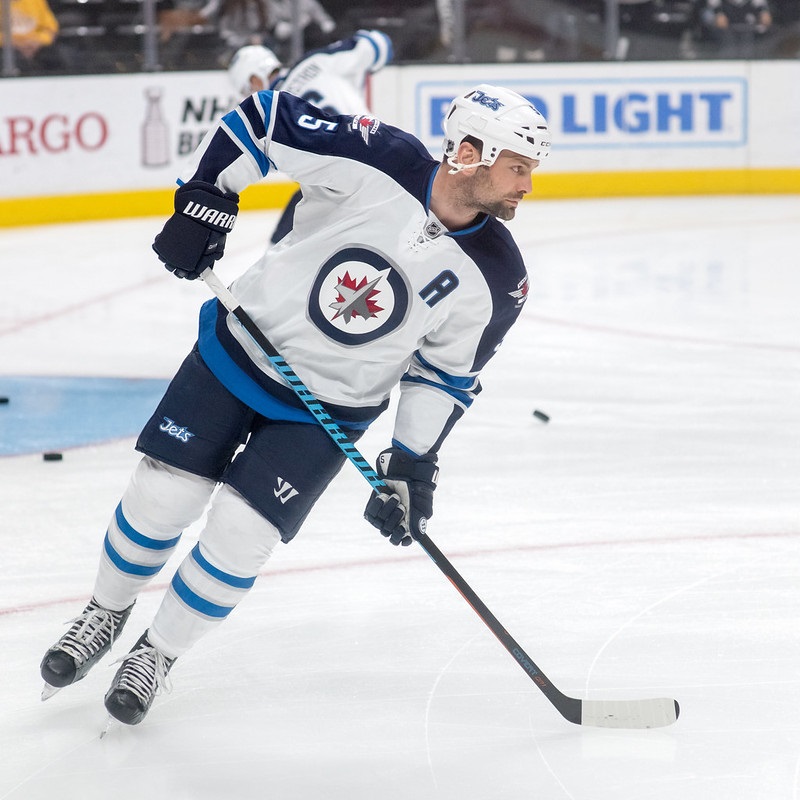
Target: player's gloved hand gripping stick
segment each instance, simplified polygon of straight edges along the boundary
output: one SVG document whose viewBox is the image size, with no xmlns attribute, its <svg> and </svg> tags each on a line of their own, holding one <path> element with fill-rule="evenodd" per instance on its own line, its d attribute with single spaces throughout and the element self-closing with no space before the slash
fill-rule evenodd
<svg viewBox="0 0 800 800">
<path fill-rule="evenodd" d="M 193 280 L 200 276 L 203 270 L 213 267 L 214 262 L 223 256 L 227 233 L 233 228 L 237 217 L 239 196 L 234 193 L 225 193 L 212 184 L 197 180 L 181 185 L 174 194 L 174 213 L 166 222 L 162 231 L 155 238 L 153 249 L 166 267 L 178 277 Z"/>
<path fill-rule="evenodd" d="M 635 729 L 662 727 L 674 723 L 680 714 L 677 701 L 667 698 L 632 700 L 583 700 L 565 695 L 555 687 L 517 642 L 506 630 L 431 540 L 427 533 L 418 527 L 411 532 L 414 538 L 548 699 L 565 719 L 575 724 L 601 727 Z M 200 276 L 230 313 L 234 316 L 289 384 L 295 393 L 344 454 L 358 469 L 377 494 L 392 494 L 392 490 L 378 473 L 374 470 L 287 363 L 243 309 L 228 289 L 209 267 L 202 272 Z"/>
<path fill-rule="evenodd" d="M 409 546 L 422 533 L 426 532 L 428 520 L 433 516 L 433 496 L 438 475 L 435 455 L 429 454 L 418 458 L 396 447 L 391 447 L 380 453 L 376 463 L 376 470 L 388 488 L 372 495 L 365 508 L 365 518 L 395 545 Z"/>
</svg>

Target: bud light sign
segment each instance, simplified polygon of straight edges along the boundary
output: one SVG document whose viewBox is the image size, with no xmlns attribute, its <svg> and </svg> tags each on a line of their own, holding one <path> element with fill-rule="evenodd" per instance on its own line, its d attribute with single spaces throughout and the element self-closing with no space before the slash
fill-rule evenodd
<svg viewBox="0 0 800 800">
<path fill-rule="evenodd" d="M 685 147 L 743 147 L 747 142 L 747 81 L 740 77 L 662 78 L 544 80 L 523 82 L 496 80 L 497 84 L 511 88 L 529 99 L 546 118 L 552 134 L 554 149 Z M 418 135 L 433 152 L 441 146 L 442 121 L 454 94 L 453 85 L 420 83 L 417 87 Z"/>
</svg>

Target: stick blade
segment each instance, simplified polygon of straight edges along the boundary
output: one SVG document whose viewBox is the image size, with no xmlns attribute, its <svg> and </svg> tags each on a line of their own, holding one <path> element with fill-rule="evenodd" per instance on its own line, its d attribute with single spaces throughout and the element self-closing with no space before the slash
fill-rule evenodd
<svg viewBox="0 0 800 800">
<path fill-rule="evenodd" d="M 581 706 L 581 725 L 622 729 L 642 729 L 663 727 L 673 724 L 678 718 L 680 711 L 677 701 L 669 698 L 624 701 L 604 700 L 583 700 Z"/>
</svg>

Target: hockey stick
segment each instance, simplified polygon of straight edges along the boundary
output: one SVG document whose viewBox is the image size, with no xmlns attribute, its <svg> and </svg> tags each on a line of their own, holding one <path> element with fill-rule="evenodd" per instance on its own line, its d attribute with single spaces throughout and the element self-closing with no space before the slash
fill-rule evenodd
<svg viewBox="0 0 800 800">
<path fill-rule="evenodd" d="M 667 698 L 635 700 L 583 700 L 565 695 L 553 684 L 497 619 L 433 542 L 426 533 L 416 538 L 418 543 L 547 698 L 566 720 L 575 724 L 611 728 L 639 729 L 661 727 L 674 723 L 680 714 L 677 701 Z M 347 458 L 353 463 L 376 493 L 388 487 L 314 396 L 240 305 L 236 299 L 210 267 L 201 274 L 202 278 L 223 305 L 238 321 Z"/>
</svg>

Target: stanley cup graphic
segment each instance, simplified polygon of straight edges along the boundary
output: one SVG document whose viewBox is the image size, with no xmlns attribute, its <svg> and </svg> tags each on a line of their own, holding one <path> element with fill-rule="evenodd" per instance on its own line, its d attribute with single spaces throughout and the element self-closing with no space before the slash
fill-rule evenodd
<svg viewBox="0 0 800 800">
<path fill-rule="evenodd" d="M 162 92 L 160 88 L 149 87 L 145 91 L 147 104 L 144 122 L 142 126 L 141 159 L 142 167 L 159 167 L 168 165 L 170 161 L 169 154 L 169 141 L 168 130 L 162 114 L 161 102 Z"/>
</svg>

